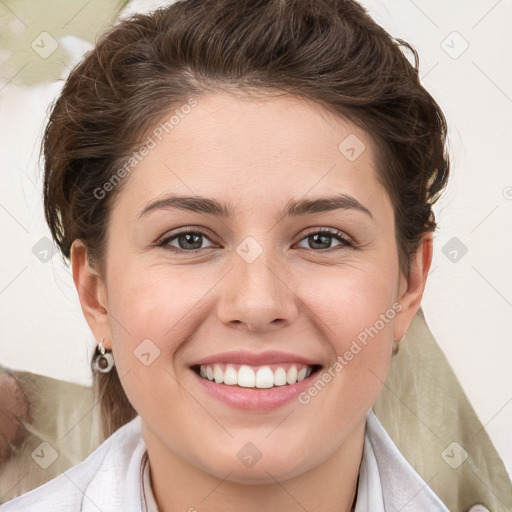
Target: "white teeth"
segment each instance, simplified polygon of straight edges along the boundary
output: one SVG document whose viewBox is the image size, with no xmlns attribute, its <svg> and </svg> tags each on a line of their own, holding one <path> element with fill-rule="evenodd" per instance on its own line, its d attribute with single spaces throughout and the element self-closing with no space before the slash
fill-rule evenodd
<svg viewBox="0 0 512 512">
<path fill-rule="evenodd" d="M 218 384 L 233 385 L 249 388 L 259 388 L 263 389 L 278 386 L 291 385 L 301 381 L 310 376 L 312 372 L 312 368 L 308 366 L 299 366 L 299 370 L 294 363 L 289 369 L 287 373 L 283 367 L 277 367 L 273 372 L 270 366 L 262 366 L 258 368 L 254 368 L 247 365 L 241 365 L 238 370 L 232 364 L 222 365 L 217 363 L 210 365 L 200 365 L 199 373 L 201 377 L 205 378 Z"/>
<path fill-rule="evenodd" d="M 221 368 L 218 364 L 215 364 L 214 367 L 213 371 L 214 379 L 216 383 L 222 383 L 224 380 L 224 373 Z"/>
<path fill-rule="evenodd" d="M 256 376 L 256 380 L 255 384 L 257 388 L 270 388 L 274 386 L 274 375 L 270 367 L 266 366 L 258 369 Z"/>
<path fill-rule="evenodd" d="M 289 370 L 287 373 L 287 379 L 286 379 L 288 384 L 293 384 L 297 382 L 297 378 L 298 374 L 297 369 L 295 365 L 293 365 Z"/>
<path fill-rule="evenodd" d="M 231 365 L 227 365 L 226 369 L 224 373 L 224 384 L 231 385 L 237 385 L 238 383 L 238 373 L 235 368 Z"/>
<path fill-rule="evenodd" d="M 242 365 L 238 372 L 238 385 L 242 387 L 255 387 L 255 374 L 253 370 L 248 366 Z"/>
<path fill-rule="evenodd" d="M 281 367 L 279 367 L 274 373 L 274 385 L 277 386 L 281 386 L 286 385 L 287 381 L 286 380 L 286 374 L 285 370 Z"/>
</svg>

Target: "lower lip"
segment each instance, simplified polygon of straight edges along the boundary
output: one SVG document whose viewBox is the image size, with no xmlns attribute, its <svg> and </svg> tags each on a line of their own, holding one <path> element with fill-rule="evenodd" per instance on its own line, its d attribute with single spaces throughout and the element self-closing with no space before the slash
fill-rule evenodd
<svg viewBox="0 0 512 512">
<path fill-rule="evenodd" d="M 229 405 L 240 409 L 254 411 L 270 411 L 278 408 L 298 398 L 299 394 L 306 390 L 317 376 L 318 371 L 313 373 L 308 377 L 292 385 L 278 386 L 271 388 L 262 389 L 258 388 L 246 388 L 215 383 L 198 375 L 195 371 L 191 370 L 193 374 L 205 391 L 219 400 Z"/>
</svg>

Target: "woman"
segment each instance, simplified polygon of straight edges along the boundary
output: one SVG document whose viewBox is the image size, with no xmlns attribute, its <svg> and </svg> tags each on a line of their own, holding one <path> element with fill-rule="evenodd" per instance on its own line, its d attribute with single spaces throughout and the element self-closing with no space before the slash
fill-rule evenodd
<svg viewBox="0 0 512 512">
<path fill-rule="evenodd" d="M 188 0 L 121 22 L 101 38 L 92 52 L 72 71 L 52 111 L 44 137 L 46 217 L 55 240 L 70 263 L 84 315 L 99 345 L 92 363 L 107 439 L 87 460 L 43 486 L 4 505 L 4 510 L 92 510 L 229 511 L 233 510 L 442 511 L 449 510 L 399 453 L 370 408 L 381 391 L 392 355 L 419 308 L 432 256 L 432 234 L 436 227 L 432 206 L 447 183 L 446 122 L 437 104 L 419 82 L 417 53 L 405 42 L 393 40 L 356 2 L 348 0 L 257 0 Z M 412 51 L 416 64 L 411 66 L 401 48 Z"/>
</svg>

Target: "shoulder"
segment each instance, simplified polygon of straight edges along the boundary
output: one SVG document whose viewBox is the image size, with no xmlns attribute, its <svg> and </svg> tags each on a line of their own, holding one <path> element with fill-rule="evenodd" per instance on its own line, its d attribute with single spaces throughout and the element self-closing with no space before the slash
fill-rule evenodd
<svg viewBox="0 0 512 512">
<path fill-rule="evenodd" d="M 140 417 L 137 416 L 107 439 L 83 461 L 43 485 L 0 506 L 2 512 L 26 511 L 35 512 L 68 512 L 98 510 L 130 510 L 130 508 L 122 508 L 125 502 L 133 504 L 140 501 L 136 494 L 138 488 L 140 493 L 139 473 L 140 464 L 145 448 L 140 429 Z M 129 499 L 134 501 L 128 501 L 127 493 L 131 495 Z"/>
</svg>

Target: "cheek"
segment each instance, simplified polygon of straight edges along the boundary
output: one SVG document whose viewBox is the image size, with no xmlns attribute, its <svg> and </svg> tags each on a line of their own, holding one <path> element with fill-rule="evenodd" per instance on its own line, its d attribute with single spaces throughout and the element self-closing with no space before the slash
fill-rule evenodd
<svg viewBox="0 0 512 512">
<path fill-rule="evenodd" d="M 153 290 L 146 295 L 146 286 L 137 287 L 138 295 L 128 295 L 134 291 L 127 292 L 126 298 L 134 296 L 134 300 L 124 300 L 116 309 L 118 316 L 111 321 L 113 353 L 116 367 L 123 388 L 129 400 L 138 413 L 144 417 L 159 414 L 163 404 L 171 408 L 176 404 L 180 389 L 176 382 L 173 361 L 173 355 L 180 345 L 180 335 L 175 327 L 167 336 L 163 335 L 177 323 L 180 327 L 179 320 L 181 311 L 178 304 L 174 308 L 168 297 L 160 295 L 158 287 L 151 287 L 149 282 L 147 287 Z M 164 312 L 162 305 L 168 304 Z"/>
<path fill-rule="evenodd" d="M 123 271 L 110 274 L 109 290 L 113 290 L 108 299 L 113 352 L 119 375 L 127 377 L 121 381 L 135 407 L 139 397 L 155 392 L 163 380 L 173 380 L 175 373 L 176 354 L 184 342 L 191 337 L 204 318 L 204 299 L 206 291 L 214 285 L 215 278 L 205 272 L 191 272 L 191 268 L 173 268 L 163 265 L 153 265 L 143 269 L 139 267 L 131 269 L 124 267 Z"/>
<path fill-rule="evenodd" d="M 389 367 L 393 342 L 393 328 L 394 320 L 402 307 L 396 300 L 396 288 L 395 271 L 386 272 L 381 268 L 368 266 L 363 270 L 351 269 L 316 281 L 315 292 L 309 295 L 311 307 L 322 322 L 324 334 L 328 339 L 331 359 L 331 365 L 323 372 L 324 382 L 328 382 L 329 393 L 333 406 L 340 401 L 368 408 L 378 396 Z"/>
<path fill-rule="evenodd" d="M 146 268 L 137 267 L 130 271 L 126 271 L 113 277 L 110 286 L 114 293 L 109 299 L 112 315 L 112 323 L 118 334 L 118 339 L 123 341 L 123 346 L 130 344 L 136 345 L 147 337 L 164 350 L 168 351 L 167 345 L 180 337 L 188 315 L 195 314 L 210 280 L 205 280 L 203 273 L 183 268 L 172 268 L 168 265 L 154 265 Z"/>
<path fill-rule="evenodd" d="M 314 281 L 315 285 L 307 294 L 310 305 L 318 316 L 322 320 L 329 338 L 338 352 L 344 349 L 348 339 L 356 339 L 360 334 L 363 339 L 365 331 L 369 329 L 374 332 L 373 326 L 377 325 L 378 334 L 385 338 L 392 330 L 392 324 L 399 306 L 395 304 L 397 293 L 397 281 L 394 268 L 386 269 L 381 264 L 377 265 L 359 265 L 345 266 L 338 271 L 334 270 L 317 274 Z"/>
</svg>

